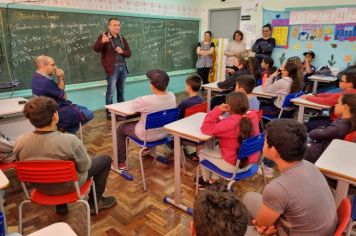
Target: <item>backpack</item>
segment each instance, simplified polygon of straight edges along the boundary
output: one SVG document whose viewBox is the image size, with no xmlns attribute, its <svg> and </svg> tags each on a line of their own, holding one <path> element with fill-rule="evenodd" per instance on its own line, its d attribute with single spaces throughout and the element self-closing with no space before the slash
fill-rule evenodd
<svg viewBox="0 0 356 236">
<path fill-rule="evenodd" d="M 326 65 L 321 67 L 313 74 L 317 75 L 326 76 L 332 76 L 332 73 L 330 68 Z"/>
</svg>

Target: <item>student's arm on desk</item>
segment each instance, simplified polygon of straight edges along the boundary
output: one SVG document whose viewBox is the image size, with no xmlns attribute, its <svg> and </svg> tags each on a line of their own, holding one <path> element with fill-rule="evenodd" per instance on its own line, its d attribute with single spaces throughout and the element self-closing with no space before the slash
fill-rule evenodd
<svg viewBox="0 0 356 236">
<path fill-rule="evenodd" d="M 308 135 L 309 135 L 310 138 L 317 141 L 330 140 L 335 138 L 339 135 L 340 131 L 343 128 L 340 126 L 340 122 L 338 126 L 333 122 L 328 126 L 324 128 L 320 128 L 311 130 Z M 347 127 L 345 127 L 345 130 L 347 130 Z"/>
</svg>

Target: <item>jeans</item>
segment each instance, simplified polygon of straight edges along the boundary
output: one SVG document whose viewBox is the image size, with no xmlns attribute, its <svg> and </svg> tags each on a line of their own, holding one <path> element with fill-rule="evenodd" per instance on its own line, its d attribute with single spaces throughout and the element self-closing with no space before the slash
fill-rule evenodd
<svg viewBox="0 0 356 236">
<path fill-rule="evenodd" d="M 92 158 L 92 163 L 88 171 L 88 179 L 92 177 L 94 181 L 96 190 L 96 195 L 98 200 L 100 200 L 101 199 L 106 187 L 107 179 L 110 172 L 112 160 L 110 156 L 106 155 L 96 157 Z M 89 194 L 89 201 L 93 201 L 93 194 L 92 189 Z"/>
<path fill-rule="evenodd" d="M 138 138 L 135 134 L 135 127 L 137 123 L 137 121 L 132 121 L 134 122 L 127 122 L 120 125 L 117 131 L 117 138 L 118 158 L 118 163 L 122 163 L 126 161 L 126 137 L 129 136 L 134 137 L 138 139 Z"/>
<path fill-rule="evenodd" d="M 114 68 L 114 72 L 112 76 L 110 76 L 106 77 L 107 82 L 106 101 L 106 105 L 112 104 L 113 102 L 113 96 L 115 88 L 116 86 L 117 94 L 117 102 L 123 102 L 124 100 L 124 86 L 127 75 L 127 70 L 125 65 L 115 65 Z"/>
<path fill-rule="evenodd" d="M 202 79 L 203 84 L 205 84 L 209 83 L 209 77 L 210 69 L 208 66 L 207 68 L 205 67 L 203 68 L 197 68 L 197 72 Z"/>
</svg>

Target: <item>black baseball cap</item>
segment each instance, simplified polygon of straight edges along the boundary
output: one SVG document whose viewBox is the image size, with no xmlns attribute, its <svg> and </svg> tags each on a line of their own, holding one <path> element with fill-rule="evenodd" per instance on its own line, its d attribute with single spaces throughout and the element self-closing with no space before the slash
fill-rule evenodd
<svg viewBox="0 0 356 236">
<path fill-rule="evenodd" d="M 312 56 L 313 60 L 315 57 L 315 53 L 312 51 L 308 51 L 303 53 L 304 56 L 308 55 L 308 54 Z"/>
</svg>

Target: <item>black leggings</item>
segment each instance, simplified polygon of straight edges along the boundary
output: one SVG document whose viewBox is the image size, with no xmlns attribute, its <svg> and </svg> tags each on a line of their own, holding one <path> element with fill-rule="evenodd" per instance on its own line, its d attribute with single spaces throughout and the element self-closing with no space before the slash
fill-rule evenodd
<svg viewBox="0 0 356 236">
<path fill-rule="evenodd" d="M 205 68 L 197 68 L 197 71 L 199 75 L 202 79 L 203 80 L 203 84 L 205 84 L 209 83 L 208 77 L 209 79 L 210 68 L 203 67 Z"/>
</svg>

